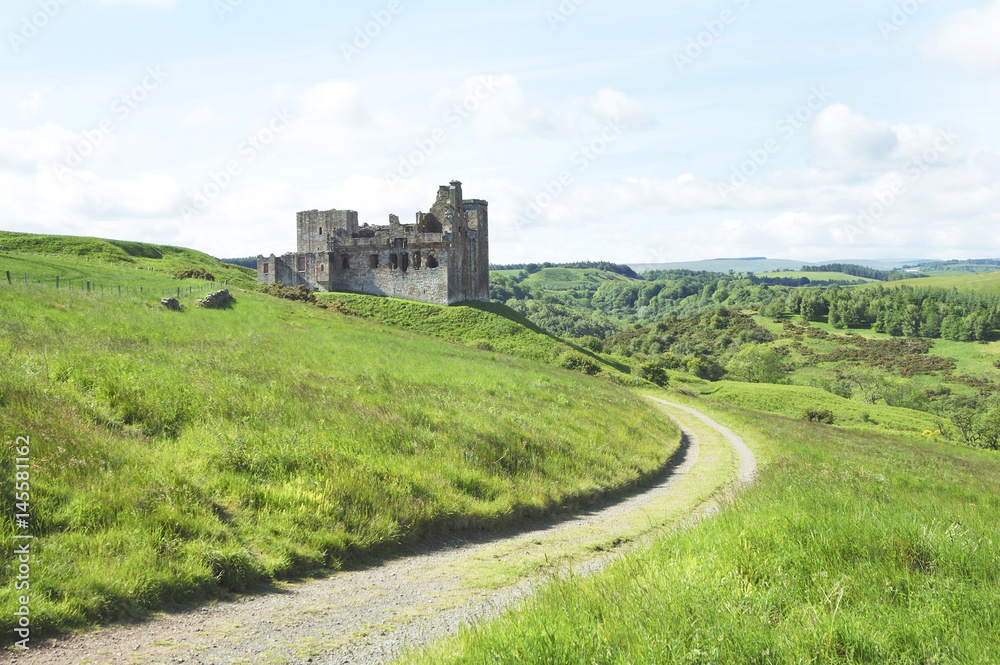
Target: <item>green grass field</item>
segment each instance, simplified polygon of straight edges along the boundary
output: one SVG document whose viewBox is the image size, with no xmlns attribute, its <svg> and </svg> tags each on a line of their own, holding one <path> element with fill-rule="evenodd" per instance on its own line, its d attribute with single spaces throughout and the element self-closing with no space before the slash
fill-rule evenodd
<svg viewBox="0 0 1000 665">
<path fill-rule="evenodd" d="M 921 434 L 926 431 L 934 432 L 940 429 L 943 420 L 929 413 L 879 404 L 873 405 L 841 397 L 817 388 L 792 385 L 757 384 L 722 381 L 704 386 L 698 392 L 709 400 L 725 403 L 755 411 L 780 415 L 794 419 L 802 419 L 807 408 L 826 409 L 834 413 L 836 426 L 896 433 Z"/>
<path fill-rule="evenodd" d="M 6 272 L 10 272 L 14 282 L 55 286 L 57 277 L 62 288 L 86 290 L 86 282 L 90 280 L 94 289 L 115 290 L 121 285 L 125 290 L 162 293 L 168 295 L 179 287 L 189 288 L 206 286 L 205 280 L 180 281 L 171 277 L 175 271 L 201 267 L 213 275 L 217 284 L 225 282 L 234 287 L 256 288 L 256 271 L 226 264 L 206 254 L 185 248 L 70 236 L 48 236 L 0 231 L 0 246 L 8 249 L 0 252 L 0 283 L 6 283 Z"/>
<path fill-rule="evenodd" d="M 586 288 L 596 289 L 602 283 L 608 281 L 630 281 L 629 278 L 607 271 L 592 269 L 546 268 L 529 276 L 523 283 L 527 285 L 542 290 L 565 291 Z"/>
<path fill-rule="evenodd" d="M 888 283 L 888 286 L 897 286 L 905 285 L 922 288 L 954 288 L 962 291 L 1000 293 L 1000 271 L 975 274 L 962 273 L 954 274 L 944 274 L 913 281 L 907 280 Z"/>
<path fill-rule="evenodd" d="M 1000 457 L 991 453 L 944 445 L 924 439 L 842 429 L 694 401 L 694 405 L 737 430 L 766 463 L 756 484 L 742 493 L 724 512 L 689 528 L 665 533 L 652 545 L 626 556 L 594 577 L 554 580 L 522 607 L 403 660 L 408 663 L 630 663 L 798 664 L 803 663 L 941 664 L 994 663 L 1000 650 L 1000 589 L 995 578 L 1000 567 Z"/>
<path fill-rule="evenodd" d="M 512 357 L 456 345 L 303 304 L 236 290 L 237 305 L 223 312 L 195 308 L 196 293 L 181 297 L 186 311 L 171 314 L 158 305 L 159 294 L 92 292 L 0 283 L 0 441 L 31 436 L 33 533 L 37 538 L 32 577 L 32 636 L 124 617 L 331 568 L 446 530 L 502 525 L 532 515 L 577 506 L 603 494 L 624 490 L 657 471 L 679 445 L 677 428 L 637 396 L 606 381 Z M 9 632 L 16 596 L 9 558 L 1 582 L 2 627 Z M 137 285 L 152 274 L 126 267 L 98 265 L 109 281 Z M 77 257 L 44 258 L 62 268 L 89 271 L 93 263 Z M 13 478 L 13 453 L 8 449 L 0 459 L 0 474 Z M 14 505 L 13 484 L 2 484 L 0 502 Z M 12 514 L 4 511 L 3 529 L 12 532 Z"/>
<path fill-rule="evenodd" d="M 876 281 L 868 278 L 859 277 L 840 272 L 816 272 L 794 271 L 777 271 L 775 272 L 763 273 L 759 276 L 770 278 L 789 278 L 796 279 L 805 277 L 813 281 L 842 281 L 853 282 L 872 283 Z"/>
<path fill-rule="evenodd" d="M 601 364 L 605 373 L 612 375 L 631 371 L 627 365 L 570 344 L 549 334 L 516 312 L 503 305 L 494 303 L 467 303 L 460 306 L 446 307 L 397 299 L 345 293 L 327 293 L 316 295 L 320 302 L 341 302 L 353 314 L 372 321 L 488 351 L 492 351 L 544 363 L 555 363 L 565 353 L 582 354 Z"/>
</svg>

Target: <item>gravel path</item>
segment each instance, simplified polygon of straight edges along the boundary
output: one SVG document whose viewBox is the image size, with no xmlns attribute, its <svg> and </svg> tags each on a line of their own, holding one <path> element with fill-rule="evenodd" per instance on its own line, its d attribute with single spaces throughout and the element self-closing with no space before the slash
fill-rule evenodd
<svg viewBox="0 0 1000 665">
<path fill-rule="evenodd" d="M 274 592 L 209 606 L 197 611 L 162 616 L 138 625 L 117 626 L 49 642 L 26 653 L 11 654 L 11 664 L 26 665 L 187 663 L 202 664 L 271 663 L 385 663 L 407 650 L 455 632 L 464 624 L 492 616 L 527 595 L 546 576 L 537 574 L 538 569 L 560 572 L 560 565 L 545 567 L 550 557 L 565 557 L 565 568 L 587 574 L 603 567 L 621 552 L 621 546 L 679 516 L 708 513 L 705 500 L 720 489 L 703 496 L 679 484 L 694 483 L 692 471 L 704 455 L 706 463 L 732 465 L 732 450 L 737 451 L 739 485 L 752 481 L 756 467 L 754 456 L 737 435 L 693 409 L 655 399 L 673 412 L 684 433 L 682 448 L 658 484 L 626 499 L 557 521 L 537 523 L 518 535 L 439 543 L 436 549 L 382 562 L 361 570 L 336 573 L 326 579 L 282 586 Z M 710 430 L 692 421 L 692 416 L 705 424 Z"/>
</svg>

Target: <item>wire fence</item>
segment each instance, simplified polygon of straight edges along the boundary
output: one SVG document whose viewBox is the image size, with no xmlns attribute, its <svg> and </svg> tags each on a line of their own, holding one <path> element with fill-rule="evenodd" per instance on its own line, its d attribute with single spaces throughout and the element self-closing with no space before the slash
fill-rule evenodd
<svg viewBox="0 0 1000 665">
<path fill-rule="evenodd" d="M 228 280 L 220 281 L 205 281 L 203 286 L 186 285 L 167 288 L 155 286 L 138 286 L 78 277 L 70 278 L 59 276 L 30 276 L 26 273 L 13 274 L 7 269 L 4 274 L 6 286 L 37 286 L 96 294 L 136 295 L 165 298 L 170 297 L 178 298 L 208 289 L 228 288 Z"/>
</svg>

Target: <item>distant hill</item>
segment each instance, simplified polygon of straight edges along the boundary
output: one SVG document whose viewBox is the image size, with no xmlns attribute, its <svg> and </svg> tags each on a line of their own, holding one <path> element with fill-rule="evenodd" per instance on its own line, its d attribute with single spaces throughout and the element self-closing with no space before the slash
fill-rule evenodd
<svg viewBox="0 0 1000 665">
<path fill-rule="evenodd" d="M 775 271 L 798 271 L 804 266 L 818 266 L 830 263 L 858 265 L 881 270 L 892 270 L 901 268 L 905 265 L 919 265 L 931 262 L 931 259 L 884 259 L 880 260 L 854 259 L 819 262 L 812 262 L 797 260 L 758 258 L 737 258 L 729 259 L 724 258 L 698 261 L 649 264 L 629 264 L 638 274 L 654 270 L 676 270 L 681 269 L 725 273 L 730 271 L 759 273 Z"/>
</svg>

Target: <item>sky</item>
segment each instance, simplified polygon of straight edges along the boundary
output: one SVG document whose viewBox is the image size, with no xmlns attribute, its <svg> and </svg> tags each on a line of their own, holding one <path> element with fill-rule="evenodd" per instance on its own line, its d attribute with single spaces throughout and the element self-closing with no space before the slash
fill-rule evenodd
<svg viewBox="0 0 1000 665">
<path fill-rule="evenodd" d="M 193 247 L 224 258 L 295 251 L 295 212 L 313 209 L 357 209 L 363 222 L 385 225 L 391 212 L 406 222 L 432 205 L 438 186 L 461 179 L 466 197 L 490 201 L 491 262 L 607 260 L 629 264 L 750 256 L 816 261 L 846 259 L 1000 257 L 1000 0 L 727 0 L 693 1 L 511 0 L 501 3 L 414 0 L 266 2 L 262 0 L 6 0 L 0 17 L 0 230 L 96 236 Z"/>
</svg>

